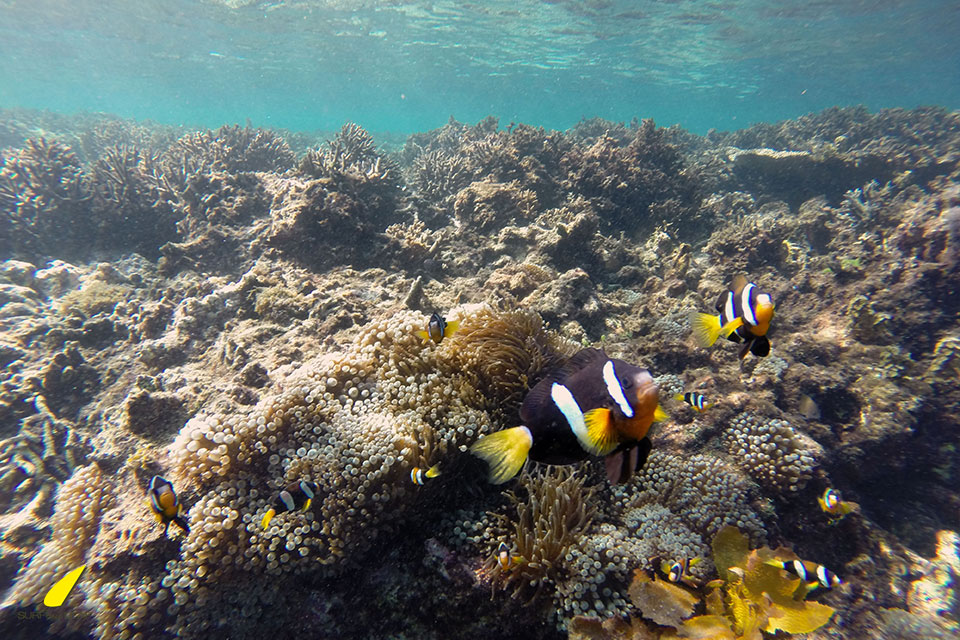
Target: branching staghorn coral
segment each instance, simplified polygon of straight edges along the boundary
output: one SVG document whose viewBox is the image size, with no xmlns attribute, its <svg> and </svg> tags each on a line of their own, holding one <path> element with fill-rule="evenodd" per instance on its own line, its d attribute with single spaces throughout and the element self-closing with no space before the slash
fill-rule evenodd
<svg viewBox="0 0 960 640">
<path fill-rule="evenodd" d="M 88 212 L 87 202 L 91 196 L 89 181 L 74 151 L 67 145 L 43 137 L 28 140 L 23 148 L 5 160 L 0 167 L 0 230 L 3 236 L 0 240 L 0 248 L 5 248 L 8 255 L 22 255 L 28 257 L 44 256 L 62 246 L 68 253 L 75 249 L 74 244 L 82 245 L 89 234 L 86 216 Z"/>
<path fill-rule="evenodd" d="M 163 159 L 167 172 L 175 172 L 181 175 L 196 172 L 228 172 L 232 173 L 256 171 L 282 172 L 294 166 L 295 157 L 286 142 L 271 130 L 234 125 L 221 127 L 215 131 L 195 132 L 181 137 L 165 152 Z"/>
<path fill-rule="evenodd" d="M 0 441 L 0 493 L 5 499 L 0 505 L 2 512 L 13 512 L 28 503 L 35 503 L 30 511 L 36 511 L 42 507 L 58 485 L 69 477 L 84 457 L 88 447 L 84 440 L 69 423 L 55 418 L 48 408 L 42 396 L 37 396 L 35 404 L 42 409 L 41 413 L 25 420 L 23 428 L 17 435 Z"/>
</svg>

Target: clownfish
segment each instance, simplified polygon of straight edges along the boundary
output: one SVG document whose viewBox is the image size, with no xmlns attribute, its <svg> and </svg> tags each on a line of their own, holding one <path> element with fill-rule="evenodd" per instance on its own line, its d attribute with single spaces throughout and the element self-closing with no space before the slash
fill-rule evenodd
<svg viewBox="0 0 960 640">
<path fill-rule="evenodd" d="M 281 490 L 274 500 L 274 506 L 268 510 L 261 521 L 262 528 L 266 529 L 272 519 L 276 514 L 296 510 L 307 511 L 317 491 L 317 485 L 308 481 L 300 481 L 291 483 Z"/>
<path fill-rule="evenodd" d="M 453 321 L 447 322 L 439 313 L 434 312 L 431 316 L 427 324 L 426 329 L 417 331 L 417 334 L 425 341 L 433 341 L 438 344 L 446 337 L 453 335 L 459 327 L 459 321 Z"/>
<path fill-rule="evenodd" d="M 508 481 L 519 472 L 527 458 L 548 464 L 572 464 L 594 456 L 606 456 L 607 475 L 611 482 L 622 482 L 643 465 L 651 449 L 648 432 L 653 422 L 666 419 L 666 415 L 659 406 L 658 389 L 649 371 L 618 359 L 611 359 L 601 350 L 590 348 L 578 352 L 562 368 L 543 379 L 526 395 L 520 410 L 521 426 L 510 428 L 482 437 L 470 447 L 470 451 L 489 465 L 489 480 L 497 485 Z"/>
<path fill-rule="evenodd" d="M 497 562 L 501 570 L 507 570 L 523 561 L 522 557 L 518 555 L 514 555 L 510 553 L 510 548 L 506 543 L 501 541 L 498 547 L 497 554 Z"/>
<path fill-rule="evenodd" d="M 844 583 L 837 575 L 822 565 L 797 559 L 784 561 L 780 560 L 770 560 L 766 564 L 780 568 L 800 578 L 806 586 L 809 591 L 820 588 L 830 589 Z"/>
<path fill-rule="evenodd" d="M 686 403 L 698 412 L 704 411 L 714 405 L 708 402 L 704 396 L 695 392 L 687 392 L 685 393 L 674 395 L 674 400 Z"/>
<path fill-rule="evenodd" d="M 700 558 L 688 558 L 680 561 L 676 561 L 672 563 L 667 560 L 663 560 L 660 565 L 660 570 L 670 581 L 675 583 L 682 582 L 690 586 L 697 586 L 697 582 L 690 574 L 691 567 L 695 566 L 700 562 Z"/>
<path fill-rule="evenodd" d="M 174 522 L 185 532 L 189 533 L 189 526 L 183 515 L 183 508 L 170 482 L 158 474 L 151 479 L 148 491 L 149 503 L 158 520 L 164 524 L 164 534 L 166 536 L 170 522 Z"/>
<path fill-rule="evenodd" d="M 724 335 L 729 341 L 745 343 L 740 352 L 740 358 L 744 358 L 748 352 L 760 357 L 766 357 L 770 351 L 770 344 L 767 335 L 774 312 L 775 306 L 770 294 L 760 292 L 754 283 L 748 283 L 745 277 L 737 276 L 733 282 L 732 288 L 721 295 L 716 306 L 719 315 L 696 312 L 690 313 L 690 321 L 694 336 L 698 343 L 705 348 L 714 344 L 720 335 Z"/>
<path fill-rule="evenodd" d="M 843 500 L 840 492 L 828 487 L 822 495 L 818 497 L 818 503 L 822 511 L 832 516 L 840 518 L 858 509 L 859 504 Z"/>
<path fill-rule="evenodd" d="M 412 482 L 417 485 L 423 485 L 426 479 L 431 479 L 440 475 L 439 464 L 437 464 L 425 470 L 420 467 L 415 467 L 411 470 L 410 477 Z"/>
</svg>

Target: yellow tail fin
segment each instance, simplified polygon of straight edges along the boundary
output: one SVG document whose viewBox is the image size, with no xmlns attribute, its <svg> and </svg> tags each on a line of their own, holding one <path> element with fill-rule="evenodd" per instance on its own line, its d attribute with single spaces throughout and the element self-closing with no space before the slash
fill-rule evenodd
<svg viewBox="0 0 960 640">
<path fill-rule="evenodd" d="M 458 329 L 461 321 L 447 321 L 444 331 L 444 337 L 449 337 L 455 333 Z"/>
<path fill-rule="evenodd" d="M 430 341 L 429 333 L 425 330 L 419 330 L 415 332 L 418 336 L 426 342 Z"/>
<path fill-rule="evenodd" d="M 434 478 L 440 475 L 439 463 L 429 468 L 425 473 L 426 478 Z"/>
<path fill-rule="evenodd" d="M 722 329 L 719 315 L 696 312 L 691 312 L 689 316 L 690 325 L 697 343 L 704 348 L 709 347 L 714 344 L 720 335 Z"/>
<path fill-rule="evenodd" d="M 531 433 L 527 427 L 521 426 L 504 430 L 482 437 L 470 447 L 470 452 L 485 461 L 489 466 L 489 481 L 494 484 L 502 484 L 514 477 L 521 469 L 526 459 L 533 442 Z"/>
<path fill-rule="evenodd" d="M 265 529 L 268 527 L 270 522 L 276 513 L 275 509 L 270 509 L 264 516 L 261 522 L 262 528 Z"/>
</svg>

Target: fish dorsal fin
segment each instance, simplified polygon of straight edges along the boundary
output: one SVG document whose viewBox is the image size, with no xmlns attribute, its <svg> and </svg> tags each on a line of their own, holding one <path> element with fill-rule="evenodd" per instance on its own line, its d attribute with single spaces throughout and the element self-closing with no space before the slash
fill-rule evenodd
<svg viewBox="0 0 960 640">
<path fill-rule="evenodd" d="M 737 295 L 741 294 L 740 293 L 748 283 L 746 277 L 741 274 L 736 276 L 735 277 L 732 284 L 732 291 Z"/>
<path fill-rule="evenodd" d="M 544 408 L 553 403 L 551 395 L 553 383 L 564 384 L 567 378 L 591 364 L 598 361 L 604 361 L 609 358 L 602 350 L 594 348 L 587 348 L 578 352 L 566 361 L 563 365 L 549 373 L 530 390 L 524 400 L 520 418 L 525 421 L 530 420 L 532 416 L 539 414 Z"/>
<path fill-rule="evenodd" d="M 605 361 L 609 359 L 607 355 L 603 350 L 594 348 L 587 348 L 578 352 L 574 355 L 561 367 L 561 371 L 568 376 L 584 368 L 597 361 Z"/>
</svg>

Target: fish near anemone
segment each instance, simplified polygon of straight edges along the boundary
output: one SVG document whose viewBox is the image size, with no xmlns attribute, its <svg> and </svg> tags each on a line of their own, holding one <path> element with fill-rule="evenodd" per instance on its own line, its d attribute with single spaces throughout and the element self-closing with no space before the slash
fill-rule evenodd
<svg viewBox="0 0 960 640">
<path fill-rule="evenodd" d="M 453 321 L 447 322 L 445 318 L 435 311 L 429 319 L 425 330 L 420 330 L 416 333 L 425 341 L 432 341 L 439 345 L 444 338 L 453 335 L 459 327 L 459 321 Z"/>
<path fill-rule="evenodd" d="M 690 569 L 700 563 L 700 558 L 687 558 L 682 560 L 671 562 L 667 560 L 663 560 L 660 565 L 661 572 L 672 582 L 676 583 L 681 582 L 693 587 L 697 586 L 697 582 L 690 574 Z"/>
<path fill-rule="evenodd" d="M 736 343 L 745 342 L 740 352 L 740 358 L 744 358 L 748 352 L 758 357 L 766 357 L 770 351 L 770 344 L 767 336 L 774 313 L 775 305 L 769 293 L 760 292 L 756 285 L 747 281 L 744 276 L 737 276 L 734 280 L 731 289 L 721 294 L 716 305 L 718 315 L 696 312 L 690 313 L 690 321 L 694 336 L 698 343 L 705 348 L 713 345 L 721 335 Z"/>
<path fill-rule="evenodd" d="M 508 481 L 519 472 L 527 458 L 547 464 L 574 464 L 595 455 L 605 457 L 608 480 L 615 483 L 624 481 L 645 462 L 651 448 L 648 432 L 653 422 L 667 418 L 659 405 L 659 390 L 648 371 L 619 359 L 611 359 L 603 351 L 591 348 L 582 350 L 569 359 L 565 365 L 542 380 L 527 393 L 520 410 L 521 425 L 482 437 L 470 447 L 471 452 L 489 465 L 489 480 L 497 485 Z"/>
<path fill-rule="evenodd" d="M 504 571 L 508 570 L 523 561 L 522 557 L 518 555 L 512 554 L 509 547 L 506 543 L 501 541 L 498 546 L 497 553 L 497 562 L 501 570 Z"/>
<path fill-rule="evenodd" d="M 427 479 L 431 479 L 440 475 L 439 464 L 437 464 L 428 469 L 424 469 L 420 467 L 415 467 L 411 470 L 410 477 L 412 482 L 417 485 L 424 485 Z"/>
<path fill-rule="evenodd" d="M 171 483 L 163 477 L 156 475 L 151 479 L 148 491 L 149 502 L 150 506 L 158 520 L 164 524 L 164 534 L 166 536 L 170 522 L 177 524 L 184 532 L 190 532 L 189 526 L 183 515 L 183 507 Z"/>
<path fill-rule="evenodd" d="M 317 491 L 317 487 L 314 483 L 307 481 L 291 482 L 283 489 L 278 494 L 274 499 L 273 505 L 264 516 L 261 521 L 262 528 L 266 529 L 274 516 L 279 513 L 297 510 L 308 511 Z"/>
</svg>

